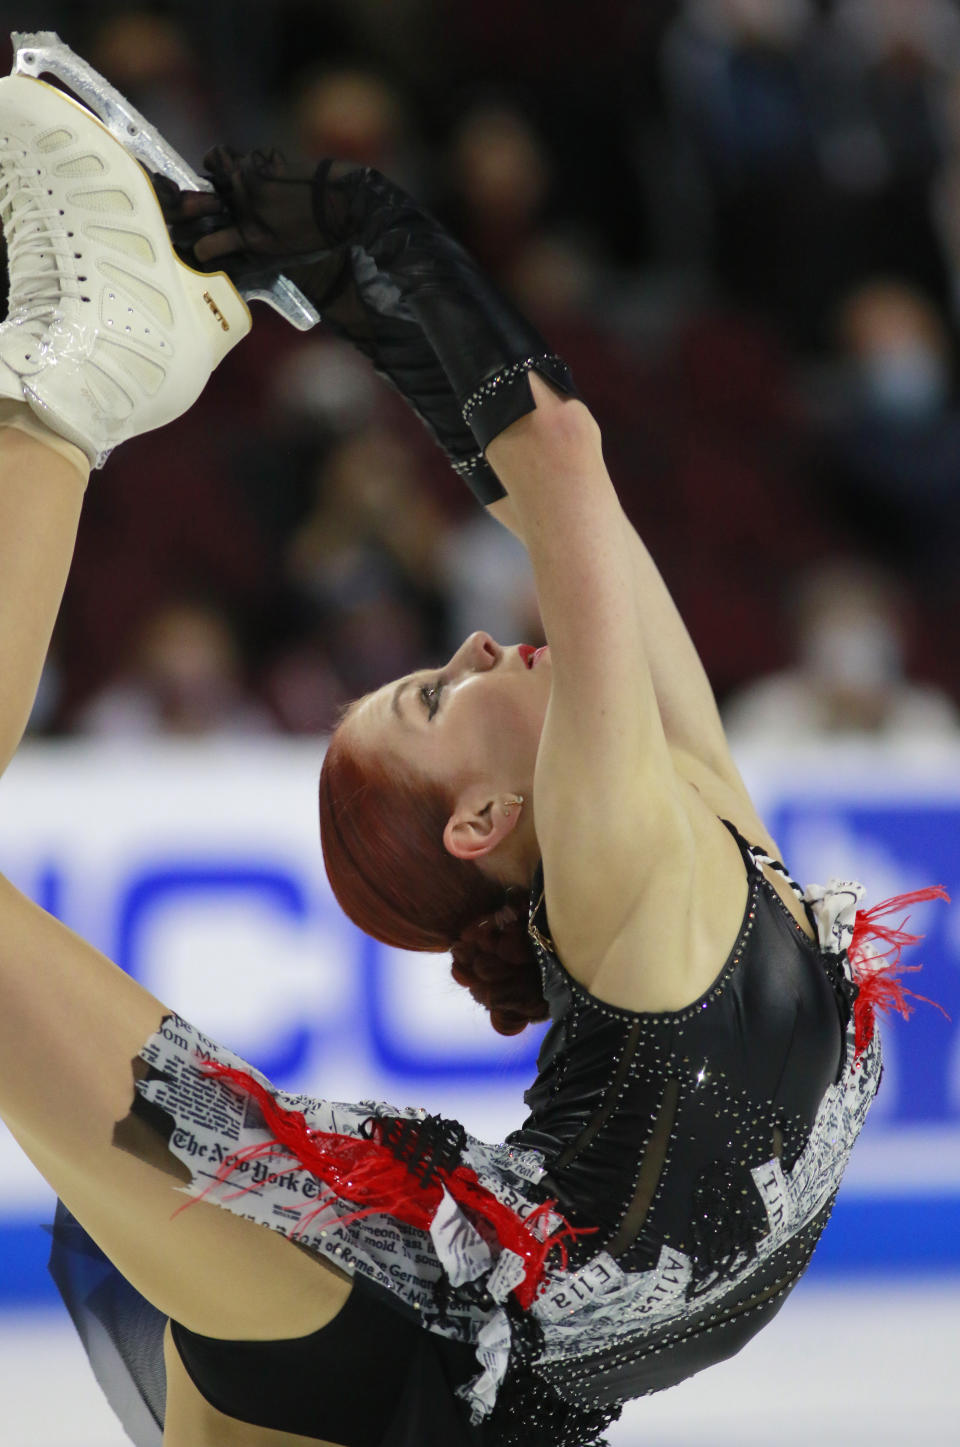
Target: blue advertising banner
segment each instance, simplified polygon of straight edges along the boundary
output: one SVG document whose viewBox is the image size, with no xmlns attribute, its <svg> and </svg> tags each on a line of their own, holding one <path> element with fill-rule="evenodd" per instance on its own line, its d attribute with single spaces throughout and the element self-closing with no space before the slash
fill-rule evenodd
<svg viewBox="0 0 960 1447">
<path fill-rule="evenodd" d="M 164 1001 L 288 1088 L 337 1099 L 385 1099 L 459 1117 L 480 1137 L 498 1138 L 523 1120 L 522 1090 L 532 1076 L 540 1029 L 508 1041 L 492 1033 L 484 1015 L 450 979 L 447 959 L 387 949 L 364 937 L 340 914 L 323 877 L 314 816 L 319 753 L 311 746 L 270 741 L 255 745 L 33 748 L 16 760 L 0 790 L 0 871 L 100 948 Z M 916 908 L 910 924 L 927 938 L 905 963 L 924 967 L 905 982 L 944 1009 L 919 1002 L 910 1021 L 885 1024 L 886 1078 L 813 1268 L 817 1274 L 960 1271 L 960 912 L 939 903 Z M 741 760 L 749 785 L 790 869 L 800 880 L 862 879 L 869 903 L 928 884 L 943 884 L 960 898 L 960 752 L 920 764 L 881 751 L 861 749 L 801 758 L 766 754 Z M 0 1127 L 0 1308 L 50 1300 L 41 1223 L 52 1215 L 50 1192 L 10 1137 Z"/>
<path fill-rule="evenodd" d="M 934 903 L 915 906 L 909 913 L 908 930 L 925 936 L 921 944 L 905 953 L 903 983 L 917 994 L 909 1020 L 894 1015 L 882 1023 L 885 1065 L 883 1085 L 857 1148 L 829 1228 L 813 1261 L 812 1276 L 849 1272 L 939 1273 L 960 1270 L 960 915 L 955 904 Z M 829 876 L 860 880 L 867 888 L 867 906 L 933 884 L 944 884 L 954 901 L 960 901 L 960 779 L 954 754 L 938 750 L 926 759 L 909 758 L 898 750 L 849 746 L 799 759 L 793 756 L 744 759 L 744 772 L 764 817 L 792 872 L 802 881 L 826 882 Z M 900 925 L 906 911 L 888 921 Z"/>
</svg>

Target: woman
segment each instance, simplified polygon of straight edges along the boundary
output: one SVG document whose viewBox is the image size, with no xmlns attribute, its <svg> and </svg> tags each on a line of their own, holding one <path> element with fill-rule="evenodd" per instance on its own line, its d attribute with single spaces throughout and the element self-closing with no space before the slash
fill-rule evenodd
<svg viewBox="0 0 960 1447">
<path fill-rule="evenodd" d="M 181 257 L 210 268 L 224 258 L 236 282 L 284 270 L 405 392 L 480 498 L 528 544 L 550 649 L 506 648 L 476 633 L 441 671 L 404 678 L 353 706 L 329 748 L 320 789 L 324 852 L 333 885 L 349 914 L 378 937 L 422 949 L 454 948 L 455 969 L 507 1032 L 551 1013 L 527 1123 L 507 1144 L 484 1146 L 455 1123 L 383 1106 L 335 1105 L 280 1093 L 4 883 L 0 888 L 0 1107 L 16 1138 L 61 1196 L 53 1268 L 102 1382 L 135 1442 L 181 1447 L 429 1447 L 457 1443 L 592 1444 L 627 1398 L 667 1385 L 738 1349 L 775 1311 L 807 1263 L 880 1075 L 872 1006 L 898 984 L 869 964 L 870 916 L 854 918 L 858 887 L 800 893 L 785 874 L 729 756 L 705 675 L 655 568 L 621 511 L 603 463 L 597 430 L 565 369 L 432 220 L 375 173 L 319 169 L 314 178 L 288 177 L 279 158 L 210 156 L 217 196 L 184 195 L 156 179 Z M 0 81 L 0 206 L 11 266 L 11 315 L 0 332 L 0 620 L 4 764 L 21 736 L 66 576 L 88 467 L 119 442 L 183 411 L 250 319 L 224 273 L 201 276 L 174 256 L 148 179 L 95 119 L 40 81 Z M 109 195 L 119 220 L 88 224 Z"/>
</svg>

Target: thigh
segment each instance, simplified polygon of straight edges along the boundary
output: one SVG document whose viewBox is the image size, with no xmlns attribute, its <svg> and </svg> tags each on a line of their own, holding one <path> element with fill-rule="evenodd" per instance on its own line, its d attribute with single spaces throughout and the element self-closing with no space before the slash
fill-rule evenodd
<svg viewBox="0 0 960 1447">
<path fill-rule="evenodd" d="M 197 1332 L 213 1335 L 278 1337 L 305 1334 L 329 1321 L 349 1295 L 349 1281 L 333 1268 L 261 1226 L 200 1201 L 178 1214 L 188 1173 L 173 1161 L 159 1138 L 151 1144 L 146 1133 L 135 1151 L 118 1143 L 115 1126 L 128 1115 L 134 1093 L 133 1059 L 167 1012 L 163 1004 L 94 949 L 0 879 L 0 1111 L 22 1148 L 101 1248 L 148 1301 Z"/>
</svg>

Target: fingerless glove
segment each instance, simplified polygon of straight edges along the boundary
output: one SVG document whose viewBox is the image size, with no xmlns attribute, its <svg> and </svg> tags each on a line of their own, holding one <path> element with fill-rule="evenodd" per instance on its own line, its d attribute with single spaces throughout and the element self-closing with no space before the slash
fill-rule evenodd
<svg viewBox="0 0 960 1447">
<path fill-rule="evenodd" d="M 576 395 L 569 369 L 435 218 L 378 171 L 324 160 L 310 177 L 290 173 L 278 153 L 244 156 L 218 147 L 204 161 L 226 214 L 224 238 L 235 249 L 220 261 L 234 280 L 268 279 L 281 270 L 308 296 L 331 328 L 355 344 L 403 394 L 483 504 L 506 495 L 482 453 L 492 440 L 513 422 L 535 409 L 528 373 L 535 370 L 568 395 Z"/>
</svg>

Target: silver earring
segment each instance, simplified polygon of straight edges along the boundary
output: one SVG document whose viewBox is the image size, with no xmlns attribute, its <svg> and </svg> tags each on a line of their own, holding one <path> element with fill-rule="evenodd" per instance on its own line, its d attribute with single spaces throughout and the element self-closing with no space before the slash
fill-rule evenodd
<svg viewBox="0 0 960 1447">
<path fill-rule="evenodd" d="M 518 794 L 509 796 L 508 795 L 503 810 L 505 817 L 510 817 L 511 810 L 510 803 L 514 803 L 518 806 L 522 806 L 524 802 L 524 796 Z"/>
</svg>

